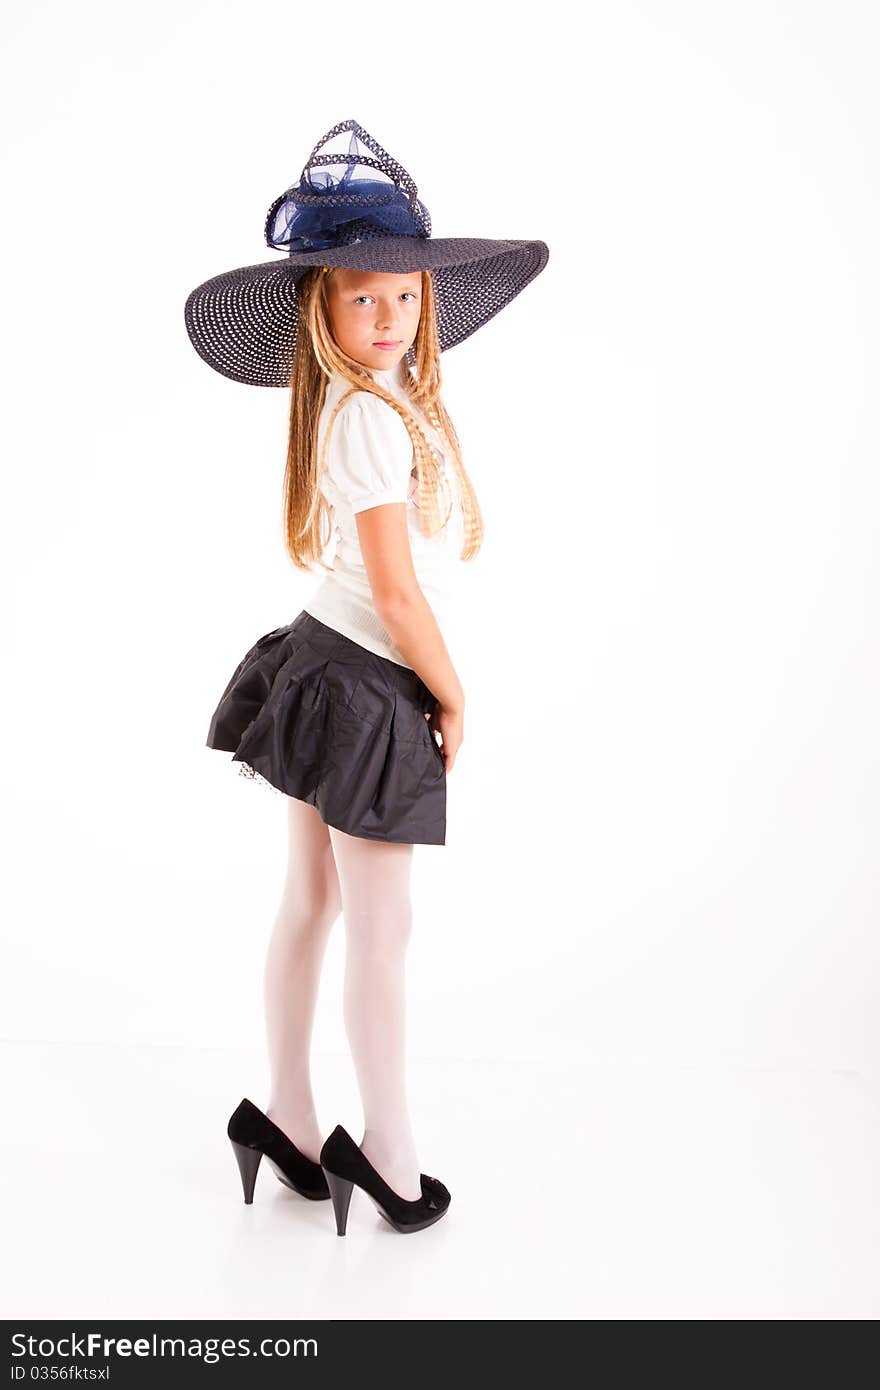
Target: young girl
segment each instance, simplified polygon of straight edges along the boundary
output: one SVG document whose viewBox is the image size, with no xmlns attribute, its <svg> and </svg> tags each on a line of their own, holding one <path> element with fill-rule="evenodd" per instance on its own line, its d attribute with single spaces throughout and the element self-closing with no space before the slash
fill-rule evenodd
<svg viewBox="0 0 880 1390">
<path fill-rule="evenodd" d="M 338 1235 L 344 1234 L 353 1186 L 360 1187 L 397 1232 L 417 1231 L 441 1219 L 452 1200 L 442 1181 L 420 1171 L 405 1086 L 405 955 L 412 928 L 410 880 L 414 844 L 445 844 L 447 780 L 463 738 L 464 692 L 439 628 L 456 587 L 462 563 L 478 553 L 482 532 L 480 512 L 441 393 L 440 353 L 470 334 L 514 297 L 543 268 L 549 254 L 544 242 L 430 239 L 430 218 L 409 175 L 353 120 L 334 127 L 315 147 L 298 184 L 274 202 L 265 222 L 268 245 L 288 248 L 288 260 L 243 268 L 207 281 L 186 300 L 186 324 L 193 344 L 211 366 L 238 381 L 291 388 L 290 427 L 284 494 L 285 539 L 295 567 L 324 569 L 324 578 L 293 621 L 260 637 L 235 668 L 210 722 L 207 745 L 230 753 L 242 772 L 287 796 L 289 851 L 287 882 L 268 951 L 264 983 L 272 1095 L 264 1113 L 245 1097 L 226 1127 L 240 1168 L 245 1202 L 251 1202 L 259 1163 L 264 1155 L 280 1180 L 308 1199 L 332 1198 Z M 311 1032 L 321 966 L 329 932 L 341 911 L 346 931 L 344 1018 L 363 1104 L 364 1128 L 359 1145 L 340 1124 L 324 1139 L 317 1120 L 309 1066 Z M 328 146 L 343 131 L 352 131 L 346 154 L 331 152 Z M 332 536 L 336 543 L 331 565 L 322 558 Z M 346 165 L 338 181 L 327 166 Z"/>
</svg>

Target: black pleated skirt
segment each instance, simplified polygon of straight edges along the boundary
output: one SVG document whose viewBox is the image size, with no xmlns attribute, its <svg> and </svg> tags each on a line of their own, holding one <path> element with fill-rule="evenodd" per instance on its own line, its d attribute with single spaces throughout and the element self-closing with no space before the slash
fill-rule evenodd
<svg viewBox="0 0 880 1390">
<path fill-rule="evenodd" d="M 436 711 L 436 699 L 415 671 L 370 651 L 302 610 L 293 621 L 260 637 L 237 664 L 211 719 L 206 746 L 231 753 L 242 774 L 266 782 L 279 791 L 314 805 L 325 823 L 357 837 L 404 843 L 446 844 L 446 763 L 424 715 Z"/>
</svg>

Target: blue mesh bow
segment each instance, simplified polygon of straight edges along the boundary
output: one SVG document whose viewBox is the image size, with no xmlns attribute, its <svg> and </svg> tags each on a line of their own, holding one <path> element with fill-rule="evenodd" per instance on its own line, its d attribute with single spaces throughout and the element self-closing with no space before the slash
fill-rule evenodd
<svg viewBox="0 0 880 1390">
<path fill-rule="evenodd" d="M 417 196 L 417 187 L 405 169 L 381 148 L 356 121 L 345 121 L 334 127 L 318 143 L 306 163 L 298 185 L 287 190 L 270 207 L 266 220 L 266 244 L 293 253 L 326 249 L 382 235 L 430 236 L 431 225 L 429 213 Z M 344 130 L 352 131 L 347 153 L 326 153 L 325 146 Z M 337 178 L 327 166 L 345 164 L 343 175 Z M 361 152 L 360 144 L 374 152 L 375 158 Z"/>
</svg>

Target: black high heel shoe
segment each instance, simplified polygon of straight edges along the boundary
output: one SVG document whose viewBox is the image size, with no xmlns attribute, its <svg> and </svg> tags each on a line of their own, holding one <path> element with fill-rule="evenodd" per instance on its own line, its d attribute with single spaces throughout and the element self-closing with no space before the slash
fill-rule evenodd
<svg viewBox="0 0 880 1390">
<path fill-rule="evenodd" d="M 355 1184 L 366 1193 L 378 1211 L 396 1231 L 404 1233 L 420 1230 L 434 1223 L 444 1215 L 451 1201 L 449 1190 L 437 1179 L 426 1174 L 420 1174 L 422 1197 L 411 1200 L 404 1200 L 390 1188 L 345 1129 L 338 1124 L 321 1147 L 320 1160 L 332 1200 L 338 1236 L 346 1233 L 347 1215 Z"/>
<path fill-rule="evenodd" d="M 255 1182 L 261 1159 L 264 1155 L 281 1182 L 304 1197 L 313 1200 L 328 1199 L 330 1192 L 321 1165 L 305 1156 L 278 1126 L 248 1099 L 244 1098 L 229 1119 L 227 1130 L 239 1167 L 246 1204 L 252 1204 Z"/>
</svg>

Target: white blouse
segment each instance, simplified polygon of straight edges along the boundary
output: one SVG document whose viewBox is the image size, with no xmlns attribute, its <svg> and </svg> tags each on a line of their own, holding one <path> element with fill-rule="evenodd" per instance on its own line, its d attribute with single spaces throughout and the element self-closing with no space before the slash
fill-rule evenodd
<svg viewBox="0 0 880 1390">
<path fill-rule="evenodd" d="M 437 535 L 428 537 L 422 532 L 417 499 L 418 484 L 413 446 L 404 422 L 390 406 L 368 392 L 357 392 L 344 403 L 333 424 L 321 486 L 330 506 L 336 547 L 331 570 L 303 606 L 307 613 L 368 649 L 401 665 L 409 666 L 377 615 L 359 542 L 355 517 L 358 512 L 389 502 L 405 503 L 414 568 L 421 588 L 439 623 L 447 614 L 460 578 L 464 533 L 459 482 L 454 467 L 446 461 L 437 433 L 423 416 L 421 421 L 450 484 L 454 503 L 448 523 Z M 330 417 L 340 396 L 350 389 L 350 382 L 334 372 L 327 384 L 325 401 L 318 424 L 318 458 Z M 395 369 L 370 371 L 374 378 L 392 394 L 410 403 L 402 381 L 403 361 Z"/>
</svg>

